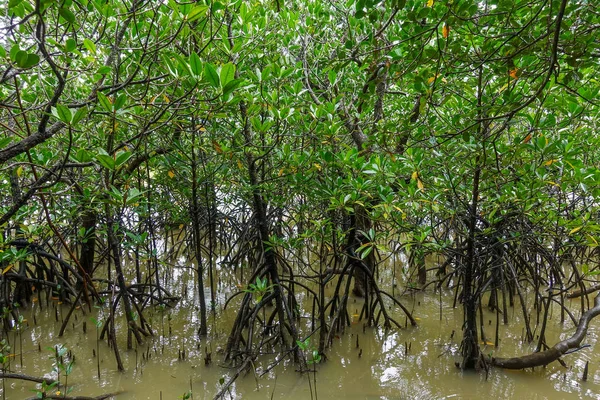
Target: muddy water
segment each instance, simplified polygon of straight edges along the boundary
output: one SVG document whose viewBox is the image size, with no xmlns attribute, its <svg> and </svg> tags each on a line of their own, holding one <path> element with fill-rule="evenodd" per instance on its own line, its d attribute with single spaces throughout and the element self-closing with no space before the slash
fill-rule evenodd
<svg viewBox="0 0 600 400">
<path fill-rule="evenodd" d="M 382 329 L 365 327 L 356 318 L 347 332 L 336 337 L 327 361 L 316 366 L 316 392 L 319 399 L 487 399 L 506 398 L 539 399 L 600 398 L 600 349 L 597 344 L 600 320 L 593 321 L 585 341 L 590 347 L 563 357 L 569 368 L 554 363 L 546 368 L 515 372 L 492 369 L 487 377 L 482 373 L 464 373 L 457 369 L 462 312 L 451 308 L 453 293 L 449 291 L 441 293 L 406 294 L 398 298 L 418 317 L 418 327 L 386 332 Z M 211 318 L 209 340 L 199 340 L 196 333 L 198 328 L 197 296 L 180 302 L 172 311 L 155 309 L 147 314 L 155 331 L 155 336 L 131 351 L 125 351 L 123 325 L 116 325 L 126 372 L 118 373 L 112 351 L 105 343 L 96 341 L 96 329 L 90 318 L 101 320 L 108 314 L 108 308 L 99 308 L 85 314 L 78 310 L 64 336 L 59 338 L 60 321 L 69 310 L 52 299 L 49 305 L 36 303 L 22 312 L 26 320 L 22 335 L 11 333 L 12 354 L 11 371 L 37 376 L 55 376 L 51 351 L 46 348 L 60 344 L 72 351 L 75 357 L 74 369 L 68 378 L 69 395 L 97 395 L 110 392 L 118 393 L 115 399 L 177 399 L 190 390 L 194 399 L 211 399 L 233 371 L 221 366 L 222 358 L 221 350 L 235 315 L 236 303 L 223 312 L 223 299 L 230 294 L 235 284 L 233 278 L 223 278 L 220 288 L 217 316 Z M 297 373 L 293 364 L 284 363 L 264 373 L 273 359 L 267 357 L 257 361 L 252 372 L 238 379 L 231 387 L 228 397 L 232 399 L 268 399 L 309 400 L 315 388 L 314 376 Z M 509 310 L 510 325 L 500 325 L 500 346 L 496 349 L 490 344 L 494 342 L 496 314 L 484 312 L 484 318 L 488 344 L 482 344 L 483 352 L 506 356 L 520 355 L 531 351 L 533 347 L 520 339 L 523 335 L 518 306 Z M 5 379 L 5 399 L 21 399 L 35 397 L 36 384 Z M 560 325 L 558 309 L 554 309 L 549 323 L 546 341 L 551 344 L 573 333 L 571 324 Z M 176 268 L 169 280 L 175 294 L 194 293 L 194 281 L 187 276 L 188 270 Z M 590 361 L 588 382 L 580 381 L 585 361 Z M 359 299 L 349 305 L 351 315 L 361 306 Z M 212 354 L 212 365 L 205 366 L 204 359 L 208 351 Z M 394 315 L 404 322 L 404 316 L 396 309 Z M 180 360 L 179 353 L 185 349 L 185 360 Z M 117 324 L 122 324 L 125 319 L 121 315 Z M 87 333 L 83 333 L 84 322 L 87 326 Z M 98 359 L 100 363 L 100 373 L 98 377 Z"/>
</svg>

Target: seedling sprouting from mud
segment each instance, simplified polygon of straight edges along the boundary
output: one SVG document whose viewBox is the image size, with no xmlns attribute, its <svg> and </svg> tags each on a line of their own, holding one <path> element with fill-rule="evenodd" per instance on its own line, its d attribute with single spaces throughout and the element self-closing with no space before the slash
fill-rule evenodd
<svg viewBox="0 0 600 400">
<path fill-rule="evenodd" d="M 7 342 L 5 338 L 0 341 L 0 360 L 1 368 L 3 375 L 7 370 L 10 359 L 9 355 L 10 351 L 10 346 Z M 2 379 L 2 387 L 3 399 L 7 398 L 6 397 L 5 379 Z"/>
<path fill-rule="evenodd" d="M 48 350 L 52 352 L 52 356 L 50 356 L 50 359 L 53 359 L 53 370 L 57 375 L 56 384 L 60 384 L 61 373 L 64 377 L 64 385 L 63 396 L 65 397 L 72 390 L 68 386 L 68 378 L 72 372 L 74 364 L 74 359 L 72 355 L 70 355 L 67 348 L 61 344 L 54 347 L 48 347 Z M 52 389 L 55 386 L 49 385 L 48 389 Z M 62 393 L 58 390 L 55 394 L 59 395 Z"/>
<path fill-rule="evenodd" d="M 97 374 L 99 381 L 100 379 L 100 364 L 99 343 L 99 337 L 100 329 L 102 326 L 102 321 L 98 320 L 93 317 L 90 318 L 92 324 L 93 322 L 96 328 L 96 348 L 97 368 Z"/>
<path fill-rule="evenodd" d="M 307 361 L 308 364 L 313 366 L 313 369 L 308 369 L 309 377 L 308 381 L 309 383 L 309 388 L 311 395 L 311 399 L 313 399 L 313 389 L 311 384 L 310 373 L 311 372 L 313 373 L 314 393 L 314 399 L 317 400 L 318 398 L 317 393 L 316 370 L 316 364 L 321 362 L 321 355 L 317 349 L 310 346 L 310 338 L 306 338 L 303 342 L 299 340 L 296 342 L 298 346 L 303 352 L 308 354 Z"/>
</svg>

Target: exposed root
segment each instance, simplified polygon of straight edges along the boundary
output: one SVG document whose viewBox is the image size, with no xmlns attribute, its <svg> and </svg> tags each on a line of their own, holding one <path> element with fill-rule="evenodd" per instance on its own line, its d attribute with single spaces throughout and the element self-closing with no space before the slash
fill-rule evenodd
<svg viewBox="0 0 600 400">
<path fill-rule="evenodd" d="M 581 348 L 581 343 L 585 337 L 590 321 L 600 314 L 600 293 L 595 298 L 594 307 L 586 311 L 581 317 L 577 326 L 576 332 L 570 337 L 557 343 L 553 347 L 543 351 L 530 354 L 519 357 L 507 358 L 500 358 L 492 357 L 488 362 L 493 366 L 508 369 L 522 369 L 543 366 L 558 360 L 562 356 L 570 352 Z"/>
</svg>

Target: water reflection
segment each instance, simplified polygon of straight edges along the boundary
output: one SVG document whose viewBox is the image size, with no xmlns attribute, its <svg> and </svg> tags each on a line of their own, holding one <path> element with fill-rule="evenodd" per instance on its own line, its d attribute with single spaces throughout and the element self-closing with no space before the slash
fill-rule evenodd
<svg viewBox="0 0 600 400">
<path fill-rule="evenodd" d="M 451 308 L 453 291 L 442 292 L 440 319 L 440 295 L 431 293 L 402 296 L 402 300 L 419 318 L 419 326 L 398 330 L 364 327 L 362 321 L 356 321 L 345 333 L 335 337 L 326 362 L 317 366 L 317 390 L 320 399 L 475 399 L 496 398 L 557 399 L 600 398 L 600 372 L 596 348 L 599 321 L 592 321 L 585 343 L 592 346 L 563 357 L 569 368 L 565 369 L 557 363 L 530 371 L 506 371 L 492 369 L 487 379 L 483 373 L 460 372 L 454 365 L 459 358 L 459 341 L 462 324 L 462 312 Z M 117 399 L 160 399 L 175 399 L 191 389 L 195 399 L 210 399 L 234 371 L 221 367 L 222 360 L 219 347 L 224 345 L 239 301 L 234 299 L 226 311 L 209 318 L 209 340 L 198 338 L 198 296 L 193 273 L 189 268 L 171 268 L 170 287 L 174 294 L 181 295 L 185 287 L 189 297 L 179 302 L 172 311 L 150 310 L 147 316 L 155 330 L 155 336 L 142 345 L 122 354 L 127 371 L 118 374 L 111 347 L 100 341 L 96 354 L 96 329 L 90 318 L 104 320 L 107 308 L 94 309 L 93 314 L 78 312 L 63 338 L 56 337 L 62 317 L 69 310 L 53 301 L 41 308 L 37 303 L 24 313 L 28 326 L 23 333 L 23 350 L 18 346 L 19 340 L 11 338 L 15 355 L 23 352 L 24 365 L 20 366 L 20 357 L 16 356 L 11 360 L 11 370 L 38 376 L 52 376 L 52 362 L 48 348 L 60 344 L 72 349 L 76 357 L 75 367 L 68 384 L 74 388 L 71 394 L 96 395 L 107 392 L 120 392 Z M 228 396 L 232 399 L 267 399 L 310 400 L 309 375 L 297 373 L 293 365 L 286 361 L 257 380 L 252 372 L 238 380 L 230 389 Z M 531 351 L 532 345 L 522 342 L 522 329 L 517 322 L 519 313 L 509 310 L 511 325 L 499 327 L 500 347 L 484 346 L 484 354 L 520 355 Z M 551 344 L 572 334 L 572 324 L 560 325 L 558 311 L 548 322 L 547 342 Z M 10 381 L 7 393 L 7 399 L 31 398 L 35 384 Z M 495 315 L 484 310 L 485 334 L 494 343 Z M 221 306 L 227 296 L 235 290 L 235 280 L 230 286 L 222 276 L 221 285 L 218 301 Z M 266 370 L 273 360 L 266 358 L 257 360 L 255 366 L 258 372 Z M 589 381 L 581 382 L 581 376 L 585 362 L 589 362 Z M 124 318 L 116 318 L 117 332 L 124 332 Z M 213 362 L 210 366 L 203 365 L 207 353 L 211 353 Z M 361 302 L 350 302 L 351 313 L 360 308 Z M 125 335 L 119 335 L 119 348 L 125 349 Z M 95 376 L 99 357 L 101 377 Z M 181 361 L 180 352 L 184 350 L 187 357 Z M 208 301 L 211 293 L 207 289 L 204 294 Z M 83 333 L 84 321 L 87 325 L 87 333 Z M 399 310 L 395 310 L 396 318 L 402 315 Z"/>
</svg>

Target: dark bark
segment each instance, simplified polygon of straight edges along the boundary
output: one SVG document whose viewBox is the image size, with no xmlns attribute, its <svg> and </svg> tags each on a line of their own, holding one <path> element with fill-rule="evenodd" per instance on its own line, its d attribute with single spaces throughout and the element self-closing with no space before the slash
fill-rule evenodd
<svg viewBox="0 0 600 400">
<path fill-rule="evenodd" d="M 24 374 L 16 373 L 4 372 L 0 372 L 0 379 L 11 379 L 24 380 L 33 382 L 40 383 L 46 382 L 46 384 L 52 384 L 56 382 L 55 380 L 49 378 L 41 377 L 36 377 Z"/>
<path fill-rule="evenodd" d="M 581 317 L 577 326 L 575 333 L 570 337 L 557 343 L 551 348 L 547 350 L 526 355 L 520 357 L 506 358 L 492 357 L 489 361 L 491 365 L 502 368 L 509 369 L 520 369 L 531 368 L 539 366 L 543 366 L 557 360 L 562 356 L 566 354 L 571 350 L 579 349 L 584 338 L 585 338 L 590 321 L 600 314 L 600 294 L 595 297 L 594 307 L 586 311 Z"/>
<path fill-rule="evenodd" d="M 96 233 L 95 231 L 97 218 L 97 214 L 95 210 L 86 210 L 82 213 L 81 222 L 81 227 L 85 229 L 85 237 L 81 244 L 80 255 L 80 263 L 85 273 L 91 278 L 93 274 L 96 242 Z"/>
<path fill-rule="evenodd" d="M 479 349 L 477 327 L 477 298 L 474 287 L 476 274 L 477 261 L 475 257 L 475 237 L 477 209 L 479 190 L 480 168 L 478 165 L 475 171 L 473 182 L 473 186 L 472 201 L 469 218 L 469 234 L 467 242 L 467 254 L 464 266 L 464 273 L 462 299 L 464 314 L 463 339 L 461 345 L 461 352 L 463 359 L 461 368 L 466 369 L 474 369 L 478 366 L 479 358 Z"/>
<path fill-rule="evenodd" d="M 574 292 L 567 294 L 567 298 L 571 299 L 576 298 L 590 294 L 600 290 L 600 284 L 596 284 L 582 290 L 582 289 L 574 291 Z"/>
</svg>

